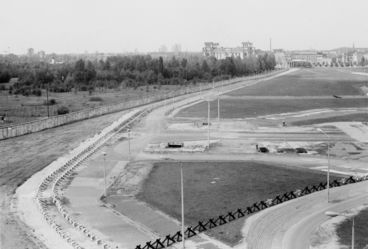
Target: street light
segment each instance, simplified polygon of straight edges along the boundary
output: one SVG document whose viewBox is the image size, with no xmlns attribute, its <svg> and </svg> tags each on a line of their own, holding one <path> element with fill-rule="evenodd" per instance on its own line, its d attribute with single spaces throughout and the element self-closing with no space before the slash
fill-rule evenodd
<svg viewBox="0 0 368 249">
<path fill-rule="evenodd" d="M 208 116 L 207 120 L 208 130 L 208 137 L 207 135 L 208 143 L 208 149 L 210 149 L 210 99 L 208 99 Z"/>
<path fill-rule="evenodd" d="M 352 226 L 351 243 L 351 249 L 354 249 L 355 245 L 355 217 L 353 216 L 348 216 L 342 213 L 339 213 L 331 211 L 326 211 L 325 214 L 326 216 L 331 217 L 343 216 L 348 218 L 350 219 L 351 217 L 352 221 Z"/>
<path fill-rule="evenodd" d="M 328 133 L 324 132 L 321 128 L 316 129 L 326 136 L 328 140 L 327 139 L 328 145 L 328 162 L 327 179 L 327 200 L 329 204 L 330 198 L 330 137 L 326 134 Z"/>
<path fill-rule="evenodd" d="M 107 196 L 106 185 L 106 157 L 107 153 L 106 152 L 102 152 L 102 153 L 104 160 L 104 194 L 105 198 Z"/>
<path fill-rule="evenodd" d="M 128 153 L 129 157 L 128 155 L 129 162 L 131 158 L 131 153 L 130 138 L 130 129 L 129 128 L 127 129 L 128 135 L 128 151 L 129 155 Z"/>
<path fill-rule="evenodd" d="M 183 174 L 183 170 L 182 163 L 180 164 L 181 182 L 181 215 L 182 220 L 181 222 L 182 227 L 181 225 L 182 240 L 182 248 L 185 249 L 185 236 L 184 219 L 184 191 Z"/>
<path fill-rule="evenodd" d="M 217 107 L 218 110 L 217 109 L 218 112 L 218 124 L 220 121 L 220 92 L 218 88 L 218 93 L 217 100 L 218 104 L 217 102 L 218 106 L 218 109 Z"/>
</svg>

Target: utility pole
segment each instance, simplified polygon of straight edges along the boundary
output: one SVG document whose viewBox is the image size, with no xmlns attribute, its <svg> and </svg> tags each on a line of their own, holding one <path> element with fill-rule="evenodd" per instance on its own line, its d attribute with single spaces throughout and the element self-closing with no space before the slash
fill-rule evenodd
<svg viewBox="0 0 368 249">
<path fill-rule="evenodd" d="M 327 200 L 329 204 L 330 201 L 330 146 L 331 148 L 330 143 L 330 138 L 327 134 L 326 132 L 325 132 L 320 128 L 317 129 L 326 136 L 328 140 L 328 152 L 327 150 L 328 156 L 328 162 L 327 179 Z"/>
<path fill-rule="evenodd" d="M 210 99 L 208 99 L 208 121 L 207 119 L 208 127 L 208 149 L 210 149 Z"/>
<path fill-rule="evenodd" d="M 184 213 L 184 190 L 183 175 L 183 171 L 182 162 L 180 166 L 181 168 L 181 221 L 182 225 L 181 223 L 182 242 L 182 248 L 185 249 L 185 236 Z"/>
<path fill-rule="evenodd" d="M 217 107 L 218 111 L 217 109 L 218 112 L 218 124 L 220 121 L 220 93 L 218 90 L 218 99 L 217 97 L 218 102 L 217 100 L 218 104 L 217 102 L 218 108 Z"/>
<path fill-rule="evenodd" d="M 355 220 L 353 215 L 352 220 L 352 237 L 351 248 L 354 249 L 355 247 Z"/>
<path fill-rule="evenodd" d="M 108 153 L 104 152 L 101 154 L 103 154 L 104 162 L 104 194 L 105 198 L 107 196 L 107 192 L 106 187 L 107 186 L 106 181 L 106 161 L 105 157 L 106 159 L 106 154 Z"/>
<path fill-rule="evenodd" d="M 128 157 L 129 162 L 131 159 L 131 153 L 130 138 L 130 129 L 129 128 L 127 129 L 128 135 L 128 154 L 129 152 Z"/>
<path fill-rule="evenodd" d="M 272 38 L 270 38 L 270 52 L 272 52 Z"/>
<path fill-rule="evenodd" d="M 46 101 L 47 107 L 47 111 L 48 117 L 50 117 L 49 108 L 49 103 L 50 105 L 49 100 L 49 82 L 47 82 L 46 94 L 47 98 L 47 103 Z"/>
</svg>

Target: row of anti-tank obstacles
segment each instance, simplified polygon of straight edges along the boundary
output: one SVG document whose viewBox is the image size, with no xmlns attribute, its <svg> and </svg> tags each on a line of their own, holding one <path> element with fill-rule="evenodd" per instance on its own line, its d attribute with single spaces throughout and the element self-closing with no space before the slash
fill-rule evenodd
<svg viewBox="0 0 368 249">
<path fill-rule="evenodd" d="M 142 111 L 136 113 L 127 120 L 124 121 L 116 127 L 107 132 L 82 151 L 68 161 L 61 167 L 54 171 L 43 180 L 37 192 L 36 197 L 37 202 L 42 214 L 49 225 L 65 240 L 75 249 L 85 249 L 74 240 L 73 240 L 69 233 L 65 232 L 60 225 L 57 224 L 50 214 L 48 210 L 50 204 L 50 199 L 46 191 L 51 188 L 51 194 L 52 202 L 56 207 L 58 211 L 64 219 L 76 229 L 77 229 L 90 239 L 93 242 L 105 249 L 114 248 L 110 243 L 101 239 L 91 231 L 88 228 L 72 218 L 63 204 L 63 194 L 62 192 L 63 186 L 67 185 L 75 169 L 94 153 L 107 141 L 117 133 L 145 113 Z"/>
<path fill-rule="evenodd" d="M 308 186 L 301 190 L 300 189 L 293 191 L 284 193 L 283 195 L 277 195 L 275 198 L 264 201 L 257 202 L 250 206 L 244 209 L 239 208 L 235 211 L 229 212 L 224 215 L 219 215 L 218 217 L 209 219 L 205 221 L 199 221 L 197 225 L 187 227 L 184 233 L 185 239 L 190 238 L 208 230 L 219 226 L 224 225 L 237 219 L 245 217 L 247 215 L 255 213 L 265 209 L 282 203 L 287 201 L 313 193 L 318 191 L 325 190 L 327 186 L 327 183 L 321 183 L 317 185 Z M 149 241 L 142 245 L 137 245 L 135 249 L 160 249 L 169 247 L 174 244 L 182 241 L 182 235 L 181 231 L 177 231 L 174 235 L 167 235 L 166 237 L 157 239 L 154 241 Z M 342 178 L 334 181 L 330 183 L 330 188 L 336 187 L 368 180 L 368 175 L 361 177 L 354 177 Z"/>
</svg>

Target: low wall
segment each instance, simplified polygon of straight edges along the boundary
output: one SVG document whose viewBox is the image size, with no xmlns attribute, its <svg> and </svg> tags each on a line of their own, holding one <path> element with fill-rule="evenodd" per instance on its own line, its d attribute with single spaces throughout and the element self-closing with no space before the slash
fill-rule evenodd
<svg viewBox="0 0 368 249">
<path fill-rule="evenodd" d="M 254 76 L 250 76 L 238 78 L 207 84 L 204 86 L 202 84 L 185 88 L 174 92 L 145 98 L 113 105 L 108 105 L 96 108 L 92 108 L 67 114 L 50 117 L 7 127 L 0 128 L 0 140 L 28 134 L 63 125 L 78 121 L 111 113 L 125 110 L 163 100 L 174 98 L 178 96 L 210 89 L 214 87 L 216 88 L 239 82 L 248 79 L 257 79 L 269 76 L 281 71 L 274 71 L 268 72 Z"/>
</svg>

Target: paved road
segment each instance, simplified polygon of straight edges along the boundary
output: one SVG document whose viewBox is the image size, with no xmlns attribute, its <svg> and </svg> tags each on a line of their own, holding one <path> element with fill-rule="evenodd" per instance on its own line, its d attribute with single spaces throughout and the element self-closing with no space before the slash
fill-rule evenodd
<svg viewBox="0 0 368 249">
<path fill-rule="evenodd" d="M 341 212 L 363 204 L 368 203 L 368 182 L 364 182 L 333 189 L 331 191 L 331 198 L 332 202 L 327 203 L 327 195 L 326 191 L 319 192 L 300 198 L 293 200 L 266 210 L 259 213 L 247 220 L 246 231 L 244 231 L 249 248 L 256 249 L 305 249 L 310 248 L 310 238 L 314 231 L 324 222 L 329 218 L 323 214 L 327 211 L 332 211 Z"/>
</svg>

